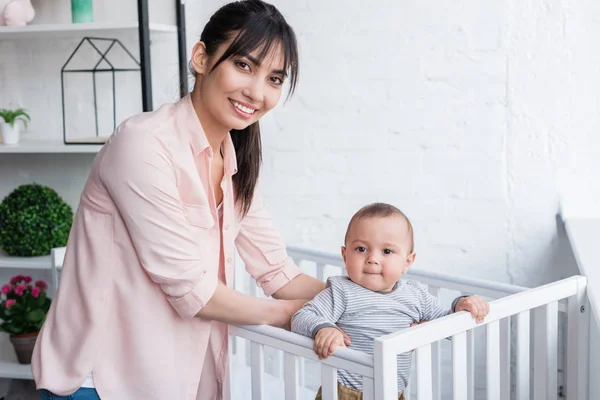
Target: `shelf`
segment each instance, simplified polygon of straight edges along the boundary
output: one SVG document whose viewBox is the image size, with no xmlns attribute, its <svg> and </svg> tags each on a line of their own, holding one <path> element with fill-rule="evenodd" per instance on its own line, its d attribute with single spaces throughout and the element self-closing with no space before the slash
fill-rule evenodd
<svg viewBox="0 0 600 400">
<path fill-rule="evenodd" d="M 32 257 L 15 257 L 6 255 L 4 252 L 0 251 L 0 268 L 11 268 L 30 269 L 34 269 L 43 270 L 51 268 L 51 255 L 44 256 Z"/>
<path fill-rule="evenodd" d="M 89 23 L 67 24 L 34 24 L 23 26 L 0 26 L 0 40 L 34 38 L 38 37 L 41 38 L 72 37 L 75 35 L 82 37 L 87 36 L 106 36 L 107 33 L 112 34 L 126 32 L 135 32 L 137 35 L 138 23 L 135 21 L 130 23 Z M 150 24 L 150 33 L 173 33 L 177 32 L 177 25 L 155 24 Z"/>
<path fill-rule="evenodd" d="M 30 364 L 19 364 L 18 362 L 0 361 L 0 378 L 19 379 L 27 379 L 32 380 L 33 376 Z"/>
<path fill-rule="evenodd" d="M 11 153 L 15 154 L 34 153 L 97 153 L 102 148 L 102 144 L 64 144 L 62 140 L 44 140 L 26 139 L 22 138 L 17 145 L 7 145 L 0 143 L 0 153 Z"/>
</svg>

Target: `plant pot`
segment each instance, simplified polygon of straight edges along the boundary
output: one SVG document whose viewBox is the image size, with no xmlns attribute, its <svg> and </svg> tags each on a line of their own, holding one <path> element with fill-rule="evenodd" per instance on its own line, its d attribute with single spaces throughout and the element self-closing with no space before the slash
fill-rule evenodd
<svg viewBox="0 0 600 400">
<path fill-rule="evenodd" d="M 93 0 L 71 0 L 72 18 L 72 23 L 93 23 Z"/>
<path fill-rule="evenodd" d="M 34 347 L 39 332 L 35 332 L 31 333 L 13 336 L 13 335 L 10 336 L 10 340 L 15 350 L 19 364 L 31 364 L 31 360 Z"/>
<path fill-rule="evenodd" d="M 3 122 L 0 125 L 0 129 L 2 133 L 2 143 L 6 145 L 14 145 L 18 144 L 19 140 L 20 132 L 20 126 L 18 122 L 13 126 L 7 123 Z"/>
</svg>

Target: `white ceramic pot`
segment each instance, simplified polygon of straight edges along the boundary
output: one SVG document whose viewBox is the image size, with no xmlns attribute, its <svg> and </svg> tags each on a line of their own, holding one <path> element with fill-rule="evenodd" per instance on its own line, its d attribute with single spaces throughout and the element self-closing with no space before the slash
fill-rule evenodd
<svg viewBox="0 0 600 400">
<path fill-rule="evenodd" d="M 0 129 L 2 133 L 2 143 L 6 145 L 14 145 L 18 144 L 19 140 L 20 132 L 20 125 L 17 121 L 12 127 L 9 123 L 2 122 L 0 125 Z"/>
</svg>

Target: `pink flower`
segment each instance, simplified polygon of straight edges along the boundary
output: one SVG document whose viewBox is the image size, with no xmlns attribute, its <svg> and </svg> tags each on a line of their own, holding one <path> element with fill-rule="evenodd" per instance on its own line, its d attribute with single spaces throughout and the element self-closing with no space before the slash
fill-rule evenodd
<svg viewBox="0 0 600 400">
<path fill-rule="evenodd" d="M 22 293 L 26 290 L 26 286 L 22 284 L 20 284 L 14 289 L 14 293 L 20 296 L 24 294 Z"/>
<path fill-rule="evenodd" d="M 36 287 L 34 288 L 33 288 L 31 293 L 34 298 L 37 298 L 39 296 L 40 292 L 40 288 Z"/>
<path fill-rule="evenodd" d="M 9 294 L 11 292 L 12 288 L 7 284 L 2 287 L 1 292 L 5 294 Z"/>
<path fill-rule="evenodd" d="M 10 299 L 6 301 L 5 305 L 7 309 L 10 309 L 16 302 L 16 300 L 14 299 Z"/>
<path fill-rule="evenodd" d="M 45 290 L 49 287 L 48 286 L 45 281 L 41 280 L 39 280 L 35 282 L 35 286 L 43 290 Z"/>
<path fill-rule="evenodd" d="M 30 283 L 32 280 L 33 279 L 29 276 L 24 276 L 23 279 L 25 283 Z"/>
<path fill-rule="evenodd" d="M 16 275 L 18 276 L 13 277 L 10 282 L 11 284 L 15 284 L 19 282 L 25 278 L 21 275 Z"/>
</svg>

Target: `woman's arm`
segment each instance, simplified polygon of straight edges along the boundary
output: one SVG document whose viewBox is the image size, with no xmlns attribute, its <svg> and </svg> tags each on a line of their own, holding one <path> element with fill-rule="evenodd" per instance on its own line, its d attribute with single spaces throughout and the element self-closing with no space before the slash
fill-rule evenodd
<svg viewBox="0 0 600 400">
<path fill-rule="evenodd" d="M 262 201 L 258 192 L 256 191 L 249 211 L 240 222 L 240 228 L 235 241 L 238 252 L 244 263 L 246 270 L 255 280 L 266 296 L 273 296 L 280 299 L 311 299 L 324 287 L 323 283 L 314 278 L 304 275 L 301 270 L 288 255 L 285 245 Z"/>
<path fill-rule="evenodd" d="M 218 251 L 198 244 L 197 229 L 191 224 L 185 211 L 177 184 L 176 167 L 161 141 L 153 132 L 147 132 L 131 122 L 120 126 L 103 149 L 104 154 L 98 167 L 98 174 L 118 211 L 116 218 L 122 217 L 140 264 L 152 281 L 159 285 L 169 302 L 183 319 L 192 318 L 208 303 L 218 284 L 217 274 L 208 271 L 218 269 L 218 263 L 207 263 L 207 251 Z M 110 237 L 99 240 L 114 240 Z"/>
<path fill-rule="evenodd" d="M 243 294 L 235 290 L 229 288 L 223 284 L 219 283 L 214 293 L 206 305 L 200 311 L 196 316 L 204 319 L 215 320 L 230 324 L 265 325 L 270 325 L 278 327 L 285 327 L 295 312 L 299 310 L 304 304 L 306 300 L 277 300 L 263 299 Z"/>
<path fill-rule="evenodd" d="M 325 288 L 325 283 L 318 279 L 305 274 L 300 274 L 294 278 L 288 283 L 273 294 L 273 297 L 277 299 L 302 299 L 311 300 L 320 292 Z"/>
</svg>

